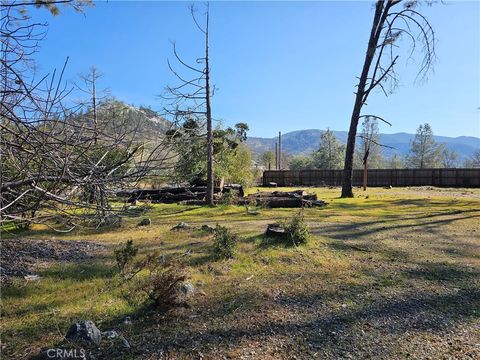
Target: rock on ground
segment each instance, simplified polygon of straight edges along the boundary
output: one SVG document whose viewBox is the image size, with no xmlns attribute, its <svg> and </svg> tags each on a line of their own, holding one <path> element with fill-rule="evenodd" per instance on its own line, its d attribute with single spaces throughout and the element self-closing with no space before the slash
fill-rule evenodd
<svg viewBox="0 0 480 360">
<path fill-rule="evenodd" d="M 81 320 L 71 325 L 65 337 L 68 340 L 81 343 L 99 345 L 102 339 L 102 335 L 99 329 L 95 325 L 92 321 L 86 320 Z"/>
</svg>

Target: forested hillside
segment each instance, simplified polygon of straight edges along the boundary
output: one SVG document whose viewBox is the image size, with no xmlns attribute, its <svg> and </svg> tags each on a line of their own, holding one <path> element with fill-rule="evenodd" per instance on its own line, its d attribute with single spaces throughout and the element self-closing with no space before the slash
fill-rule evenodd
<svg viewBox="0 0 480 360">
<path fill-rule="evenodd" d="M 304 154 L 309 154 L 318 148 L 321 130 L 315 129 L 300 130 L 282 134 L 282 149 L 291 155 Z M 457 152 L 461 161 L 466 158 L 472 155 L 474 151 L 480 148 L 480 138 L 469 136 L 454 137 L 438 136 L 434 136 L 435 141 L 439 143 L 445 143 L 449 149 Z M 414 139 L 415 134 L 403 133 L 397 133 L 393 134 L 380 134 L 381 143 L 395 149 L 383 149 L 385 156 L 390 156 L 396 153 L 403 156 L 407 154 L 410 148 L 410 141 Z M 276 137 L 272 138 L 249 137 L 247 144 L 255 153 L 261 154 L 268 150 L 274 150 L 275 142 L 278 141 Z M 332 131 L 337 139 L 345 144 L 347 136 L 347 131 Z"/>
</svg>

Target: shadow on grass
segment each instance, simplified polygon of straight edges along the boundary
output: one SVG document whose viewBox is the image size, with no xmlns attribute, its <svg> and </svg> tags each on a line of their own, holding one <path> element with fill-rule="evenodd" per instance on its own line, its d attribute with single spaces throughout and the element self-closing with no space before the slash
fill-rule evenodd
<svg viewBox="0 0 480 360">
<path fill-rule="evenodd" d="M 313 229 L 313 234 L 324 235 L 334 239 L 345 239 L 351 238 L 356 240 L 359 237 L 366 236 L 381 232 L 407 228 L 419 230 L 418 228 L 427 228 L 440 225 L 446 225 L 461 220 L 476 218 L 480 218 L 480 214 L 479 210 L 471 210 L 467 212 L 479 212 L 479 215 L 467 215 L 453 218 L 433 220 L 420 221 L 426 219 L 430 219 L 438 217 L 458 214 L 456 211 L 415 217 L 397 217 L 392 219 L 384 220 L 361 222 L 352 222 L 344 224 L 338 223 L 331 225 L 323 226 L 320 228 Z M 405 224 L 403 223 L 395 224 L 395 222 L 413 221 L 414 219 L 418 223 L 410 224 Z"/>
<path fill-rule="evenodd" d="M 192 266 L 199 266 L 204 265 L 211 262 L 215 262 L 216 260 L 215 254 L 214 254 L 212 249 L 209 246 L 204 253 L 198 255 L 191 258 L 188 263 Z"/>
<path fill-rule="evenodd" d="M 337 359 L 343 350 L 354 351 L 363 344 L 364 338 L 356 336 L 367 323 L 377 336 L 395 338 L 408 331 L 413 333 L 425 331 L 432 333 L 441 333 L 458 323 L 476 318 L 475 306 L 480 300 L 480 292 L 477 288 L 445 294 L 424 293 L 416 294 L 409 293 L 386 299 L 382 297 L 372 300 L 364 301 L 353 308 L 325 309 L 321 307 L 321 303 L 326 300 L 325 294 L 314 294 L 307 296 L 296 296 L 276 299 L 277 306 L 296 309 L 307 308 L 309 314 L 317 314 L 313 319 L 301 317 L 272 318 L 262 316 L 262 308 L 257 294 L 253 292 L 238 295 L 239 300 L 229 299 L 210 304 L 208 314 L 203 318 L 193 321 L 199 323 L 193 328 L 187 321 L 173 323 L 178 327 L 186 326 L 193 330 L 203 323 L 202 331 L 188 330 L 179 330 L 172 334 L 164 333 L 159 337 L 157 332 L 155 347 L 157 351 L 174 350 L 182 353 L 193 354 L 200 349 L 207 351 L 222 348 L 228 349 L 240 343 L 261 341 L 265 342 L 267 338 L 285 337 L 297 342 L 299 347 L 305 341 L 315 348 L 334 354 Z M 238 321 L 225 322 L 220 326 L 212 319 L 219 319 L 227 316 L 232 317 Z M 351 297 L 364 292 L 365 288 L 357 287 L 349 294 Z M 144 354 L 142 346 L 137 346 L 134 351 L 135 356 Z M 383 356 L 387 355 L 389 350 L 382 348 Z M 168 320 L 163 327 L 170 327 Z"/>
<path fill-rule="evenodd" d="M 192 316 L 175 317 L 156 313 L 147 303 L 128 315 L 134 319 L 135 326 L 130 331 L 122 323 L 125 314 L 102 320 L 102 330 L 111 329 L 122 330 L 134 346 L 127 352 L 118 346 L 113 350 L 102 345 L 99 358 L 123 358 L 127 354 L 133 358 L 146 354 L 146 348 L 151 356 L 165 350 L 193 354 L 200 349 L 207 352 L 213 349 L 227 349 L 244 342 L 264 341 L 269 338 L 284 337 L 297 341 L 303 339 L 314 347 L 335 354 L 336 358 L 341 357 L 340 351 L 359 348 L 364 338 L 355 335 L 366 326 L 378 336 L 395 338 L 406 332 L 414 333 L 427 331 L 434 334 L 453 328 L 456 324 L 478 318 L 478 305 L 480 301 L 480 289 L 467 286 L 479 274 L 462 266 L 443 263 L 422 263 L 419 270 L 402 272 L 408 277 L 443 282 L 447 280 L 464 286 L 454 291 L 444 287 L 431 290 L 401 288 L 400 292 L 385 296 L 376 290 L 373 294 L 371 284 L 344 286 L 339 283 L 329 291 L 317 291 L 314 286 L 306 289 L 304 293 L 294 293 L 271 296 L 266 292 L 259 292 L 256 287 L 240 287 L 235 282 L 224 284 L 219 295 L 199 299 Z M 345 308 L 328 306 L 323 304 L 341 304 L 353 298 L 353 304 Z M 272 318 L 266 315 L 270 308 L 280 315 Z M 304 314 L 309 316 L 285 316 L 285 314 Z M 379 284 L 385 274 L 376 276 Z M 205 259 L 212 260 L 206 255 L 202 255 Z"/>
<path fill-rule="evenodd" d="M 60 239 L 67 237 L 84 235 L 84 236 L 104 234 L 110 232 L 115 232 L 121 230 L 121 228 L 118 224 L 116 225 L 110 225 L 97 228 L 77 228 L 67 232 L 61 232 L 53 230 L 49 228 L 41 229 L 20 229 L 10 232 L 7 234 L 1 234 L 3 239 L 6 239 L 14 237 L 32 238 L 45 237 L 49 236 L 50 238 L 53 237 Z"/>
<path fill-rule="evenodd" d="M 411 278 L 418 279 L 423 279 L 431 281 L 444 282 L 451 282 L 460 286 L 462 283 L 469 282 L 475 279 L 480 279 L 480 271 L 470 267 L 452 264 L 443 262 L 444 263 L 422 263 L 418 264 L 418 268 L 409 270 L 406 271 L 406 275 Z"/>
<path fill-rule="evenodd" d="M 144 214 L 149 211 L 154 207 L 150 205 L 141 205 L 143 206 L 135 207 L 127 207 L 121 210 L 118 215 L 122 217 L 138 217 Z"/>
<path fill-rule="evenodd" d="M 258 250 L 264 250 L 268 248 L 293 248 L 295 247 L 292 242 L 291 237 L 290 239 L 289 235 L 285 234 L 284 236 L 271 236 L 261 235 L 257 237 L 261 240 L 260 241 L 257 246 Z"/>
<path fill-rule="evenodd" d="M 155 209 L 152 215 L 159 218 L 167 217 L 171 217 L 173 215 L 177 215 L 182 214 L 196 210 L 202 208 L 202 206 L 193 206 L 191 207 L 187 207 L 182 209 L 178 209 L 166 207 L 165 208 Z"/>
<path fill-rule="evenodd" d="M 39 272 L 40 276 L 43 278 L 47 278 L 80 281 L 90 280 L 98 278 L 110 278 L 116 271 L 113 265 L 97 261 L 94 262 L 86 262 L 71 264 L 72 263 L 66 264 L 55 265 Z"/>
</svg>

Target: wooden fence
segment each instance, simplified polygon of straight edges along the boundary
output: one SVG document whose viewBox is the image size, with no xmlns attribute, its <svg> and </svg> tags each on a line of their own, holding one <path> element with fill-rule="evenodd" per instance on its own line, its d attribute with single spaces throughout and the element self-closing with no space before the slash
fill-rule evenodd
<svg viewBox="0 0 480 360">
<path fill-rule="evenodd" d="M 428 169 L 370 169 L 368 172 L 368 186 L 427 186 L 450 187 L 480 187 L 480 168 L 432 168 Z M 320 186 L 324 185 L 333 186 L 340 186 L 342 181 L 342 174 L 343 170 L 269 170 L 263 172 L 263 185 L 267 187 L 270 182 L 274 182 L 281 186 Z M 363 170 L 354 170 L 353 175 L 353 186 L 362 186 Z"/>
</svg>

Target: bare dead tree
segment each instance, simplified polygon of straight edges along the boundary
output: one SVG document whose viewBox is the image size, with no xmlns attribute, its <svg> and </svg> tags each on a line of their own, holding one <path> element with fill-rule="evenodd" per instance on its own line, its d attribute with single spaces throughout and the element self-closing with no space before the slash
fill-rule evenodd
<svg viewBox="0 0 480 360">
<path fill-rule="evenodd" d="M 363 176 L 363 190 L 365 191 L 367 187 L 368 180 L 368 176 L 369 160 L 372 154 L 379 148 L 383 147 L 393 149 L 393 147 L 385 145 L 380 143 L 378 128 L 378 121 L 377 117 L 372 117 L 368 115 L 363 116 L 362 129 L 361 134 L 357 136 L 361 139 L 362 146 L 362 150 Z M 384 120 L 387 124 L 391 124 Z"/>
<path fill-rule="evenodd" d="M 417 78 L 421 80 L 425 78 L 432 67 L 435 57 L 435 33 L 427 19 L 417 9 L 419 1 L 413 0 L 406 1 L 400 0 L 377 0 L 367 49 L 362 70 L 357 87 L 348 136 L 345 157 L 341 197 L 353 197 L 352 182 L 354 150 L 358 124 L 363 107 L 366 103 L 371 92 L 375 89 L 379 89 L 388 97 L 386 85 L 390 84 L 390 93 L 398 83 L 398 75 L 395 70 L 400 54 L 400 50 L 407 44 L 401 44 L 401 40 L 407 41 L 410 46 L 408 58 L 412 58 L 419 53 L 422 60 L 419 66 Z M 380 117 L 376 116 L 381 121 L 385 121 Z"/>
<path fill-rule="evenodd" d="M 190 76 L 183 76 L 168 63 L 169 69 L 181 84 L 174 87 L 170 86 L 166 88 L 166 94 L 161 97 L 168 102 L 164 109 L 166 114 L 174 123 L 178 124 L 185 121 L 189 122 L 194 121 L 202 125 L 205 124 L 206 128 L 207 178 L 206 204 L 210 205 L 214 204 L 214 133 L 212 121 L 211 97 L 214 95 L 215 87 L 211 85 L 209 49 L 209 5 L 207 2 L 204 14 L 204 21 L 203 26 L 197 17 L 195 8 L 191 6 L 190 11 L 194 24 L 204 38 L 204 55 L 196 59 L 196 65 L 192 65 L 180 57 L 177 51 L 175 42 L 173 45 L 173 53 L 176 60 L 182 68 L 184 72 L 190 73 Z"/>
<path fill-rule="evenodd" d="M 86 116 L 91 116 L 91 120 L 93 121 L 94 131 L 94 141 L 96 145 L 98 137 L 98 120 L 97 107 L 98 103 L 104 101 L 107 97 L 107 90 L 104 90 L 99 94 L 97 89 L 98 85 L 98 80 L 102 78 L 103 74 L 99 72 L 95 66 L 92 66 L 86 74 L 81 74 L 80 77 L 82 84 L 75 84 L 77 89 L 88 96 L 88 101 L 80 101 L 79 104 L 82 108 L 87 107 L 90 113 L 87 113 Z"/>
</svg>

